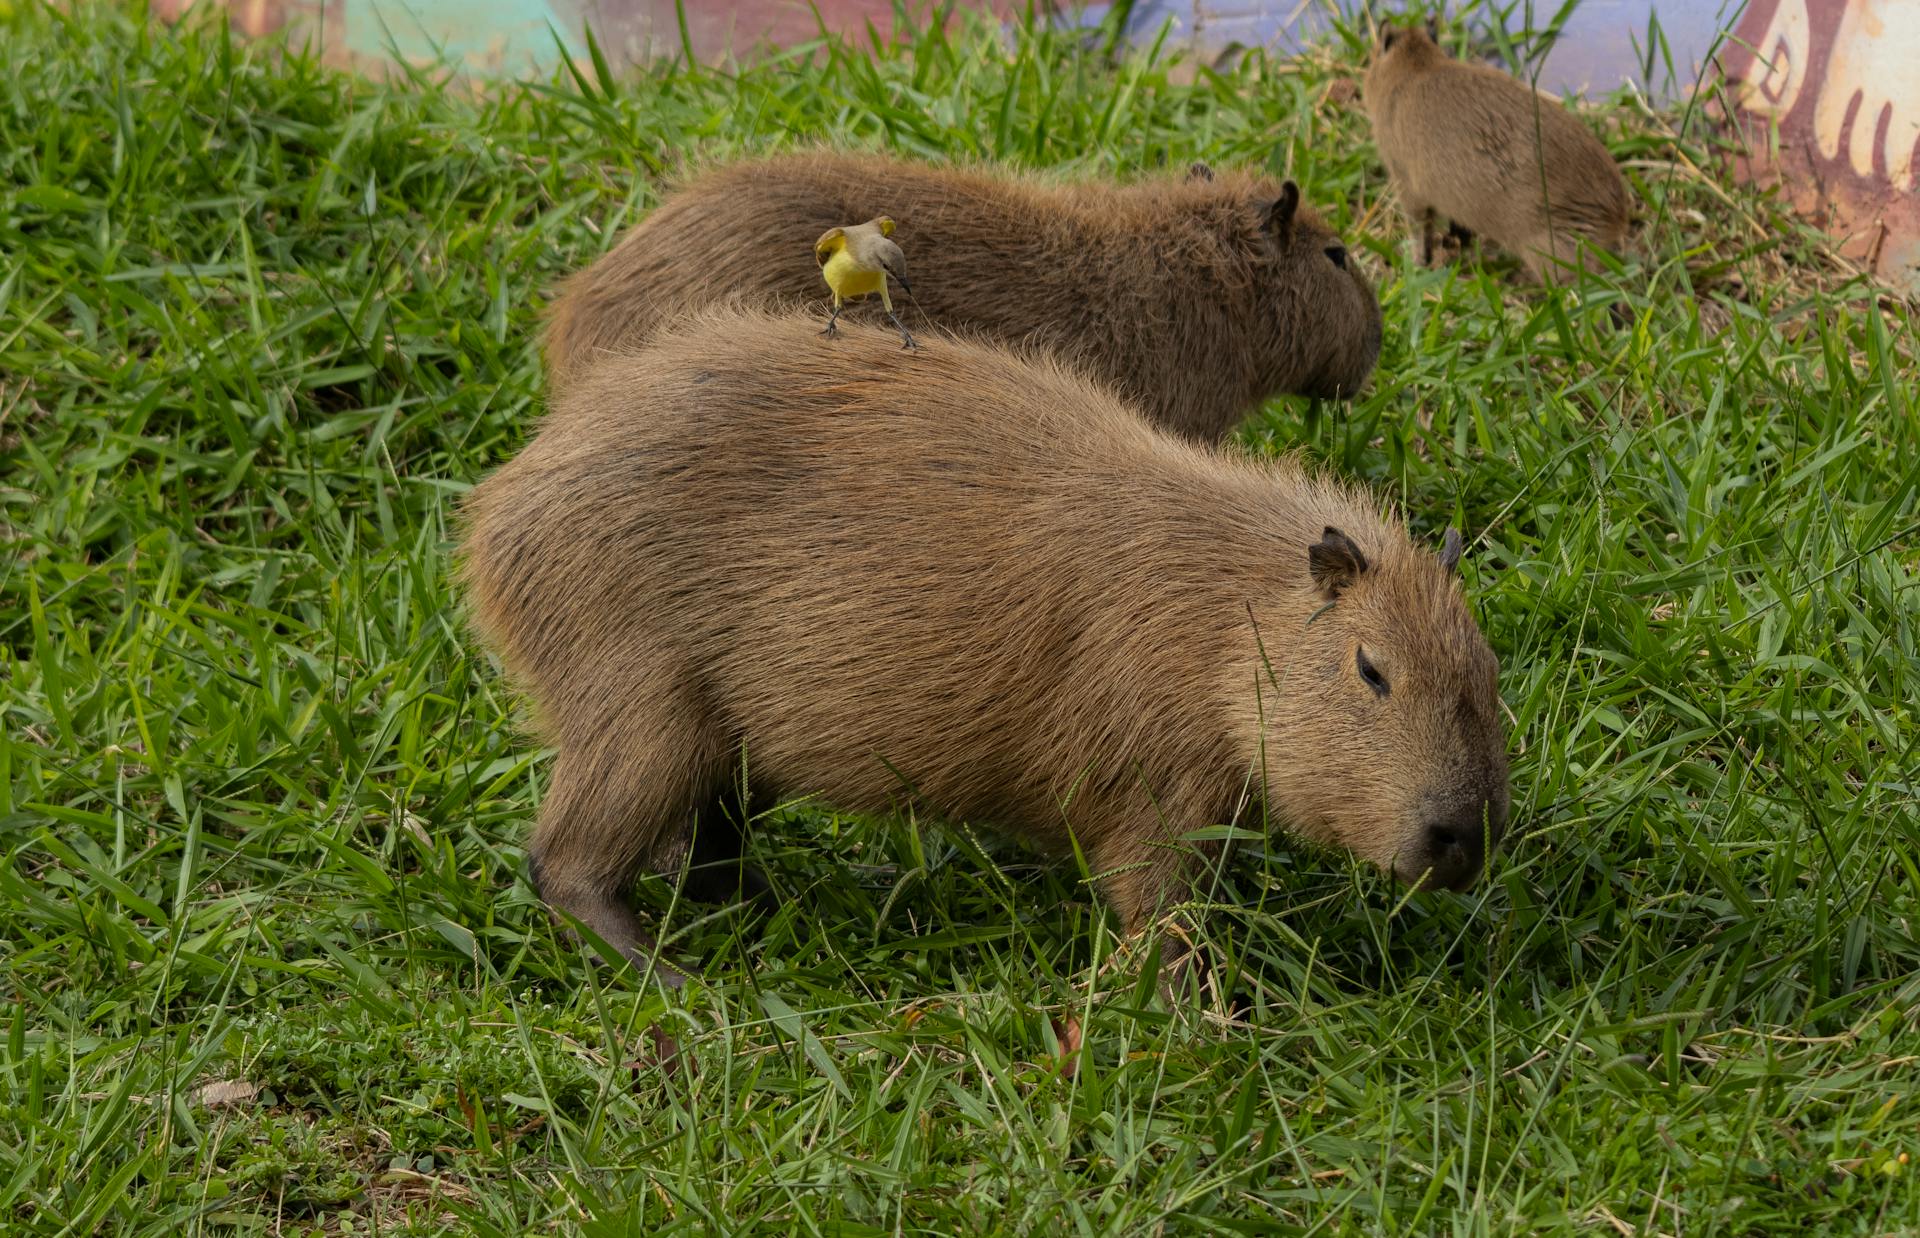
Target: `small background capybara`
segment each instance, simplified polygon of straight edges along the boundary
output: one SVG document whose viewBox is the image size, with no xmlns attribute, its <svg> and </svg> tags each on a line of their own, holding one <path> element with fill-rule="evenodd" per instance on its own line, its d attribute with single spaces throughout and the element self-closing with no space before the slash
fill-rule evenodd
<svg viewBox="0 0 1920 1238">
<path fill-rule="evenodd" d="M 1107 391 L 1052 359 L 943 335 L 906 354 L 892 332 L 851 324 L 829 342 L 812 315 L 705 311 L 664 331 L 644 350 L 583 366 L 534 441 L 471 494 L 463 567 L 477 624 L 531 694 L 557 758 L 532 845 L 542 895 L 639 957 L 645 940 L 625 900 L 639 873 L 675 873 L 688 855 L 688 831 L 745 768 L 755 793 L 871 812 L 913 803 L 951 820 L 997 825 L 1056 855 L 1079 848 L 1129 933 L 1177 896 L 1185 833 L 1236 818 L 1250 781 L 1276 819 L 1416 882 L 1468 884 L 1504 827 L 1509 793 L 1493 656 L 1463 601 L 1453 566 L 1416 547 L 1369 495 L 1281 463 L 1225 457 L 1156 429 Z"/>
<path fill-rule="evenodd" d="M 1432 262 L 1436 215 L 1513 253 L 1538 280 L 1558 280 L 1579 266 L 1582 241 L 1616 254 L 1625 250 L 1631 218 L 1631 195 L 1607 148 L 1563 106 L 1496 68 L 1454 60 L 1420 26 L 1383 27 L 1361 89 L 1377 146 L 1414 234 L 1421 262 Z"/>
<path fill-rule="evenodd" d="M 912 273 L 914 300 L 900 302 L 907 321 L 974 330 L 1010 343 L 1030 342 L 1076 358 L 1170 429 L 1203 441 L 1218 441 L 1263 401 L 1282 392 L 1348 398 L 1360 391 L 1379 352 L 1381 324 L 1377 302 L 1341 239 L 1302 205 L 1294 185 L 1229 171 L 1154 177 L 1122 186 L 834 152 L 806 152 L 736 163 L 695 176 L 625 235 L 609 253 L 565 282 L 551 311 L 545 341 L 551 383 L 558 389 L 597 354 L 632 346 L 695 308 L 742 293 L 825 305 L 829 297 L 809 246 L 827 229 L 889 214 Z"/>
</svg>

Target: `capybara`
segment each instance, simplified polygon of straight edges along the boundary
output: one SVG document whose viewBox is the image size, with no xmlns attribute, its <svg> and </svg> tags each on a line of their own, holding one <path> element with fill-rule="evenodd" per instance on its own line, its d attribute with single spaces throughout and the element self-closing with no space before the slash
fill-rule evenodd
<svg viewBox="0 0 1920 1238">
<path fill-rule="evenodd" d="M 1604 145 L 1573 115 L 1515 78 L 1490 66 L 1462 62 L 1449 56 L 1423 28 L 1390 26 L 1383 28 L 1362 88 L 1378 149 L 1418 241 L 1421 263 L 1432 264 L 1436 213 L 1461 230 L 1482 236 L 1517 256 L 1538 280 L 1560 280 L 1581 266 L 1581 240 L 1616 254 L 1626 248 L 1632 204 L 1624 179 Z"/>
<path fill-rule="evenodd" d="M 929 324 L 978 332 L 1009 343 L 1029 342 L 1074 357 L 1163 426 L 1201 441 L 1218 442 L 1265 399 L 1281 393 L 1350 398 L 1362 388 L 1380 350 L 1381 320 L 1375 297 L 1338 237 L 1300 203 L 1296 185 L 1197 166 L 1184 175 L 1152 177 L 1132 184 L 1067 183 L 867 155 L 811 152 L 736 163 L 699 176 L 667 199 L 602 258 L 566 281 L 549 313 L 545 343 L 550 384 L 557 391 L 598 354 L 631 347 L 690 310 L 735 295 L 826 304 L 810 244 L 828 228 L 884 214 L 898 222 L 894 238 L 912 258 L 918 312 Z"/>
<path fill-rule="evenodd" d="M 713 309 L 692 313 L 640 350 L 584 365 L 525 450 L 474 489 L 466 506 L 461 570 L 477 628 L 526 690 L 556 757 L 530 849 L 541 896 L 641 961 L 649 949 L 626 898 L 637 875 L 678 873 L 730 788 L 868 813 L 910 804 L 936 817 L 999 827 L 1057 856 L 1077 844 L 1124 930 L 1136 933 L 1179 894 L 1205 844 L 1181 845 L 1184 834 L 1233 819 L 1251 787 L 1271 818 L 1415 882 L 1469 885 L 1506 825 L 1509 797 L 1495 658 L 1461 596 L 1456 533 L 1439 556 L 1416 547 L 1369 495 L 1296 466 L 1207 449 L 1154 427 L 1107 388 L 1052 355 L 942 334 L 906 353 L 891 332 L 854 322 L 826 341 L 813 314 Z"/>
</svg>

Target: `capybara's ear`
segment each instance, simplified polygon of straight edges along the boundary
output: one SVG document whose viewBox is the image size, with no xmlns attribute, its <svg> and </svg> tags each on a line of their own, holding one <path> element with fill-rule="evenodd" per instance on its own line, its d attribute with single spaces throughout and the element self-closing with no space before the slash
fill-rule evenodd
<svg viewBox="0 0 1920 1238">
<path fill-rule="evenodd" d="M 1213 171 L 1206 162 L 1196 161 L 1190 165 L 1187 174 L 1187 181 L 1212 181 L 1214 177 Z"/>
<path fill-rule="evenodd" d="M 1317 588 L 1330 600 L 1337 599 L 1341 592 L 1367 570 L 1367 561 L 1358 547 L 1338 528 L 1328 526 L 1323 529 L 1323 539 L 1309 547 L 1308 554 L 1310 575 Z"/>
<path fill-rule="evenodd" d="M 1437 44 L 1440 37 L 1438 14 L 1429 14 L 1426 23 L 1426 31 L 1430 40 Z"/>
<path fill-rule="evenodd" d="M 1279 197 L 1269 208 L 1264 225 L 1268 231 L 1284 239 L 1290 238 L 1294 217 L 1298 207 L 1300 195 L 1297 184 L 1290 180 L 1283 183 Z"/>
<path fill-rule="evenodd" d="M 1398 29 L 1392 26 L 1385 26 L 1382 31 L 1380 41 L 1380 49 L 1383 53 L 1390 51 L 1399 33 Z"/>
<path fill-rule="evenodd" d="M 1443 568 L 1450 572 L 1457 572 L 1463 549 L 1463 541 L 1461 533 L 1457 528 L 1449 527 L 1445 532 L 1439 558 Z"/>
</svg>

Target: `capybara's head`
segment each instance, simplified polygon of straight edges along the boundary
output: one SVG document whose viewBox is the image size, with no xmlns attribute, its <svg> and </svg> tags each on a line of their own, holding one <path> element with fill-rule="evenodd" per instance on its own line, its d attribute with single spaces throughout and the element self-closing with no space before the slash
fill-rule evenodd
<svg viewBox="0 0 1920 1238">
<path fill-rule="evenodd" d="M 1303 835 L 1345 847 L 1406 882 L 1456 889 L 1470 887 L 1505 831 L 1509 808 L 1508 770 L 1496 683 L 1498 662 L 1466 605 L 1457 576 L 1461 537 L 1450 529 L 1438 557 L 1397 537 L 1373 546 L 1375 530 L 1325 528 L 1320 540 L 1293 551 L 1306 557 L 1314 604 L 1306 626 L 1268 656 L 1282 688 L 1268 717 L 1268 793 Z"/>
<path fill-rule="evenodd" d="M 1436 23 L 1429 22 L 1425 25 L 1411 23 L 1385 24 L 1380 27 L 1371 58 L 1371 66 L 1377 66 L 1389 60 L 1415 60 L 1428 55 L 1444 55 L 1439 46 Z"/>
<path fill-rule="evenodd" d="M 1294 182 L 1286 181 L 1275 198 L 1257 206 L 1256 269 L 1262 278 L 1263 322 L 1257 326 L 1272 333 L 1276 342 L 1265 354 L 1286 359 L 1290 372 L 1265 378 L 1265 390 L 1291 390 L 1318 398 L 1349 399 L 1359 394 L 1378 357 L 1381 341 L 1381 315 L 1373 290 L 1359 272 L 1343 240 L 1310 211 L 1300 209 L 1300 191 Z"/>
<path fill-rule="evenodd" d="M 1428 63 L 1446 58 L 1431 30 L 1412 24 L 1388 24 L 1380 27 L 1361 86 L 1363 100 L 1369 109 L 1377 108 L 1394 90 L 1395 86 L 1421 74 Z M 1434 123 L 1440 123 L 1443 118 L 1436 118 Z"/>
</svg>

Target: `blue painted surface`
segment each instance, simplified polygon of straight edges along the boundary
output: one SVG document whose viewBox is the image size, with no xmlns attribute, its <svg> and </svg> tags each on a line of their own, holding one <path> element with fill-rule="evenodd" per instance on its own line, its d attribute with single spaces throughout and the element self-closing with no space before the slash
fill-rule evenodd
<svg viewBox="0 0 1920 1238">
<path fill-rule="evenodd" d="M 1718 35 L 1736 22 L 1745 0 L 1582 0 L 1570 15 L 1543 66 L 1539 86 L 1558 95 L 1605 94 L 1630 81 L 1655 98 L 1670 99 L 1689 92 Z M 1171 22 L 1170 40 L 1211 54 L 1239 43 L 1289 54 L 1326 36 L 1337 13 L 1364 28 L 1367 8 L 1378 14 L 1399 13 L 1408 6 L 1349 0 L 1140 0 L 1130 15 L 1126 34 L 1133 43 L 1151 43 L 1165 23 Z M 1544 28 L 1561 8 L 1558 0 L 1522 1 L 1509 22 L 1509 32 Z M 1079 20 L 1096 23 L 1111 11 L 1111 5 L 1090 5 Z M 1654 56 L 1649 77 L 1646 50 L 1661 43 L 1652 36 L 1656 28 L 1664 40 L 1665 52 Z"/>
<path fill-rule="evenodd" d="M 1702 69 L 1725 33 L 1738 22 L 1745 0 L 1586 0 L 1570 18 L 1543 65 L 1541 87 L 1562 95 L 1608 93 L 1626 81 L 1637 82 L 1644 92 L 1662 101 L 1686 95 L 1703 79 Z"/>
<path fill-rule="evenodd" d="M 551 68 L 557 59 L 556 30 L 572 55 L 584 54 L 583 20 L 592 20 L 603 46 L 621 53 L 646 55 L 656 41 L 652 27 L 673 23 L 671 0 L 347 0 L 343 5 L 347 46 L 357 54 L 379 57 L 391 49 L 410 59 L 428 59 L 443 49 L 451 61 L 493 72 Z M 1556 94 L 1604 94 L 1629 81 L 1657 99 L 1673 99 L 1689 90 L 1718 33 L 1732 25 L 1746 0 L 1579 0 L 1544 64 L 1539 86 Z M 1130 42 L 1150 44 L 1170 22 L 1169 43 L 1209 55 L 1236 45 L 1263 47 L 1285 56 L 1327 37 L 1337 15 L 1364 29 L 1364 12 L 1400 13 L 1411 6 L 1395 0 L 1181 0 L 1137 0 L 1125 31 Z M 697 27 L 724 26 L 749 9 L 760 19 L 776 8 L 779 0 L 686 0 L 688 17 Z M 1520 0 L 1508 24 L 1513 32 L 1545 26 L 1561 7 L 1561 0 Z M 1061 20 L 1090 25 L 1105 19 L 1112 5 L 1096 2 Z M 1657 25 L 1671 53 L 1671 75 L 1664 57 L 1653 58 L 1650 78 L 1646 53 Z M 1487 20 L 1476 6 L 1466 6 L 1469 22 Z M 796 10 L 805 11 L 805 0 L 786 0 Z M 676 43 L 678 25 L 667 25 Z"/>
<path fill-rule="evenodd" d="M 558 31 L 571 56 L 586 54 L 578 35 L 578 21 L 545 0 L 350 0 L 345 5 L 345 36 L 348 47 L 357 55 L 379 57 L 395 52 L 406 60 L 425 61 L 444 51 L 448 61 L 477 69 L 512 72 L 551 66 L 560 58 L 553 32 Z"/>
</svg>

